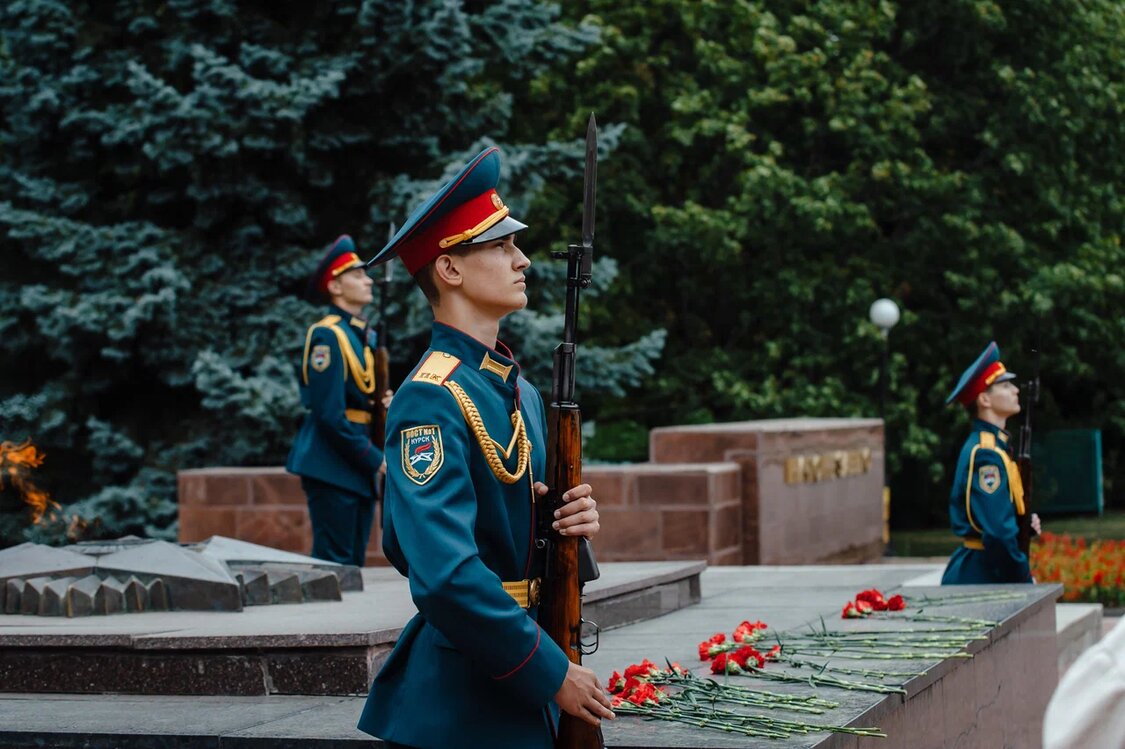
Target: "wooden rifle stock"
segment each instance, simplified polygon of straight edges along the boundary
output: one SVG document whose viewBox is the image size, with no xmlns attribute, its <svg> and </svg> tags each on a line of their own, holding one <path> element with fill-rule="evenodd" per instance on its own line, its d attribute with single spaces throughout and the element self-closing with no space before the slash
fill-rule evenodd
<svg viewBox="0 0 1125 749">
<path fill-rule="evenodd" d="M 560 535 L 550 531 L 546 574 L 543 580 L 539 621 L 541 627 L 564 651 L 571 662 L 581 665 L 581 587 L 579 575 L 579 538 Z M 581 418 L 579 408 L 574 404 L 563 405 L 553 404 L 548 409 L 547 485 L 551 488 L 540 509 L 548 528 L 555 510 L 562 506 L 561 495 L 568 489 L 581 484 Z M 600 727 L 563 712 L 560 716 L 558 735 L 555 744 L 556 749 L 603 749 L 604 743 Z"/>
<path fill-rule="evenodd" d="M 372 406 L 372 418 L 370 432 L 370 437 L 373 444 L 380 449 L 384 449 L 387 411 L 383 404 L 383 394 L 390 388 L 389 357 L 389 350 L 381 339 L 374 353 L 375 387 L 373 395 L 374 399 Z"/>
<path fill-rule="evenodd" d="M 385 449 L 387 409 L 383 404 L 384 395 L 390 387 L 390 357 L 387 338 L 388 327 L 387 322 L 387 305 L 393 269 L 393 263 L 389 261 L 384 263 L 383 275 L 379 283 L 380 287 L 379 314 L 377 334 L 377 347 L 374 353 L 375 381 L 374 398 L 370 436 L 372 443 L 381 450 Z M 388 228 L 388 243 L 393 240 L 395 233 L 395 226 L 392 222 Z"/>
</svg>

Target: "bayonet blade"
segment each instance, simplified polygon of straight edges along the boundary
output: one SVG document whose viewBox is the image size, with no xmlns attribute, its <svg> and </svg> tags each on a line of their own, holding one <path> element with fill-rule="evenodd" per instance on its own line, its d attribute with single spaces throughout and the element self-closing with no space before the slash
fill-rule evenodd
<svg viewBox="0 0 1125 749">
<path fill-rule="evenodd" d="M 587 253 L 592 251 L 593 245 L 595 221 L 595 205 L 597 174 L 597 127 L 594 113 L 590 113 L 586 136 L 584 190 L 582 229 L 582 243 Z"/>
</svg>

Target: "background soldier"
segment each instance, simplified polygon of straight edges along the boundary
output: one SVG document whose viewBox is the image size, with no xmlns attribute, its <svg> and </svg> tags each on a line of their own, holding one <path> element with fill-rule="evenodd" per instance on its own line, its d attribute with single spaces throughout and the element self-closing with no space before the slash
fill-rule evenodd
<svg viewBox="0 0 1125 749">
<path fill-rule="evenodd" d="M 973 418 L 972 432 L 961 449 L 950 497 L 950 513 L 953 532 L 963 538 L 963 546 L 953 553 L 942 579 L 942 584 L 1032 583 L 1027 555 L 1019 549 L 1017 515 L 1025 513 L 1022 483 L 1017 465 L 1010 455 L 1012 438 L 1005 428 L 1007 419 L 1020 412 L 1019 390 L 1012 381 L 1017 377 L 1000 362 L 998 345 L 992 341 L 962 376 L 945 403 L 960 402 Z M 1032 515 L 1032 527 L 1037 534 L 1040 529 L 1038 516 Z"/>
<path fill-rule="evenodd" d="M 614 716 L 593 671 L 573 663 L 537 624 L 537 565 L 532 542 L 535 532 L 535 502 L 548 488 L 533 479 L 546 469 L 546 422 L 542 397 L 522 376 L 511 351 L 497 340 L 500 319 L 527 306 L 525 273 L 531 262 L 515 244 L 514 234 L 527 226 L 511 218 L 495 188 L 499 175 L 499 152 L 493 148 L 480 154 L 414 214 L 374 261 L 388 260 L 397 253 L 430 301 L 435 318 L 430 350 L 400 388 L 387 418 L 388 461 L 383 543 L 385 555 L 409 579 L 411 595 L 420 612 L 407 625 L 375 681 L 358 727 L 397 746 L 510 748 L 551 747 L 558 707 L 592 723 Z M 567 490 L 555 524 L 563 533 L 590 537 L 598 531 L 598 517 L 588 484 Z"/>
<path fill-rule="evenodd" d="M 286 468 L 299 476 L 307 498 L 313 534 L 312 556 L 328 561 L 363 566 L 373 518 L 377 478 L 383 463 L 383 452 L 371 442 L 369 431 L 374 406 L 375 379 L 374 358 L 375 334 L 361 314 L 365 306 L 373 300 L 372 283 L 350 237 L 344 234 L 332 244 L 308 282 L 308 296 L 328 303 L 327 315 L 308 329 L 298 376 L 302 402 L 307 410 L 287 460 Z M 389 403 L 389 390 L 382 401 Z"/>
</svg>

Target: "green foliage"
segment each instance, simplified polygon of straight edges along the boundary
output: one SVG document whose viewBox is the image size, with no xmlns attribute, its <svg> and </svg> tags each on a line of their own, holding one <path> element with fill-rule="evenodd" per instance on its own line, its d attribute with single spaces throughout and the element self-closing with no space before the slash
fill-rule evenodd
<svg viewBox="0 0 1125 749">
<path fill-rule="evenodd" d="M 557 250 L 578 237 L 582 132 L 591 109 L 602 124 L 596 287 L 583 297 L 579 364 L 591 459 L 644 459 L 647 428 L 667 424 L 788 416 L 876 416 L 882 338 L 866 318 L 872 300 L 890 295 L 904 310 L 890 338 L 888 425 L 896 524 L 922 524 L 944 516 L 951 464 L 966 427 L 963 415 L 942 405 L 958 374 L 991 338 L 999 341 L 1009 368 L 1030 375 L 1034 345 L 1043 352 L 1044 395 L 1036 426 L 1101 428 L 1108 504 L 1122 504 L 1125 489 L 1125 252 L 1121 245 L 1125 167 L 1125 14 L 1111 0 L 861 2 L 853 0 L 570 1 L 559 7 L 531 0 L 272 4 L 218 0 L 129 0 L 81 5 L 14 0 L 0 8 L 0 330 L 7 355 L 0 364 L 0 439 L 34 438 L 48 451 L 49 487 L 61 502 L 77 500 L 126 528 L 125 507 L 145 517 L 139 532 L 166 532 L 175 469 L 213 464 L 275 464 L 283 458 L 299 412 L 291 368 L 313 308 L 296 297 L 321 245 L 346 230 L 367 250 L 482 144 L 504 144 L 506 200 L 533 225 L 520 239 L 525 250 Z M 513 317 L 505 331 L 533 382 L 548 387 L 549 351 L 558 337 L 561 267 L 534 253 L 531 312 Z M 401 276 L 390 287 L 394 376 L 402 377 L 424 345 L 429 320 L 421 298 Z"/>
<path fill-rule="evenodd" d="M 548 127 L 555 138 L 576 128 L 576 113 L 595 108 L 600 117 L 625 124 L 619 145 L 600 173 L 603 216 L 601 247 L 620 262 L 619 283 L 602 303 L 623 337 L 658 326 L 668 330 L 667 352 L 649 389 L 614 410 L 622 417 L 648 425 L 788 416 L 876 416 L 882 339 L 866 316 L 871 301 L 889 295 L 903 307 L 903 319 L 892 333 L 887 414 L 896 523 L 934 522 L 944 516 L 951 464 L 965 432 L 964 416 L 942 404 L 960 372 L 991 338 L 998 340 L 1010 368 L 1029 376 L 1033 345 L 1043 350 L 1044 398 L 1037 427 L 1085 426 L 1103 429 L 1109 501 L 1122 502 L 1125 466 L 1125 315 L 1122 183 L 1125 172 L 1125 65 L 1121 52 L 1125 15 L 1113 2 L 858 2 L 854 0 L 624 3 L 588 0 L 565 4 L 567 16 L 602 26 L 601 43 L 572 71 L 535 80 L 527 108 L 543 117 L 520 125 L 532 133 Z"/>
<path fill-rule="evenodd" d="M 175 470 L 208 465 L 275 465 L 283 462 L 300 415 L 294 369 L 306 327 L 321 313 L 298 297 L 325 244 L 342 231 L 355 235 L 365 255 L 381 245 L 389 220 L 399 220 L 484 143 L 505 143 L 507 200 L 521 210 L 544 184 L 579 177 L 581 128 L 549 145 L 534 136 L 522 145 L 512 132 L 513 95 L 550 70 L 563 69 L 597 37 L 590 25 L 560 26 L 557 6 L 528 0 L 465 4 L 451 0 L 275 4 L 249 0 L 128 0 L 89 4 L 12 0 L 0 8 L 0 329 L 6 348 L 0 367 L 0 440 L 32 438 L 48 455 L 35 480 L 65 506 L 57 521 L 22 535 L 55 542 L 65 536 L 75 512 L 90 521 L 89 535 L 174 535 Z M 389 306 L 397 374 L 404 375 L 425 345 L 429 325 L 420 294 L 400 278 Z M 606 340 L 608 360 L 622 371 L 606 379 L 612 393 L 635 384 L 658 351 L 649 330 L 632 350 Z M 7 497 L 4 506 L 0 545 L 21 540 L 23 509 Z M 557 330 L 559 310 L 546 308 L 518 324 L 530 335 Z"/>
</svg>

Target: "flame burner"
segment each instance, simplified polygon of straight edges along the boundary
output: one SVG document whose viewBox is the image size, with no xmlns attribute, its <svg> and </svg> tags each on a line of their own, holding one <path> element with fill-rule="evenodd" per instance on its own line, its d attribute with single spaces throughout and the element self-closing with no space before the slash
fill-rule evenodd
<svg viewBox="0 0 1125 749">
<path fill-rule="evenodd" d="M 240 611 L 245 606 L 314 601 L 339 601 L 343 590 L 363 590 L 359 569 L 219 536 L 198 544 L 180 545 L 128 536 L 116 540 L 81 543 L 61 548 L 28 543 L 0 551 L 0 613 L 72 617 L 131 612 L 180 610 L 215 611 Z"/>
</svg>

